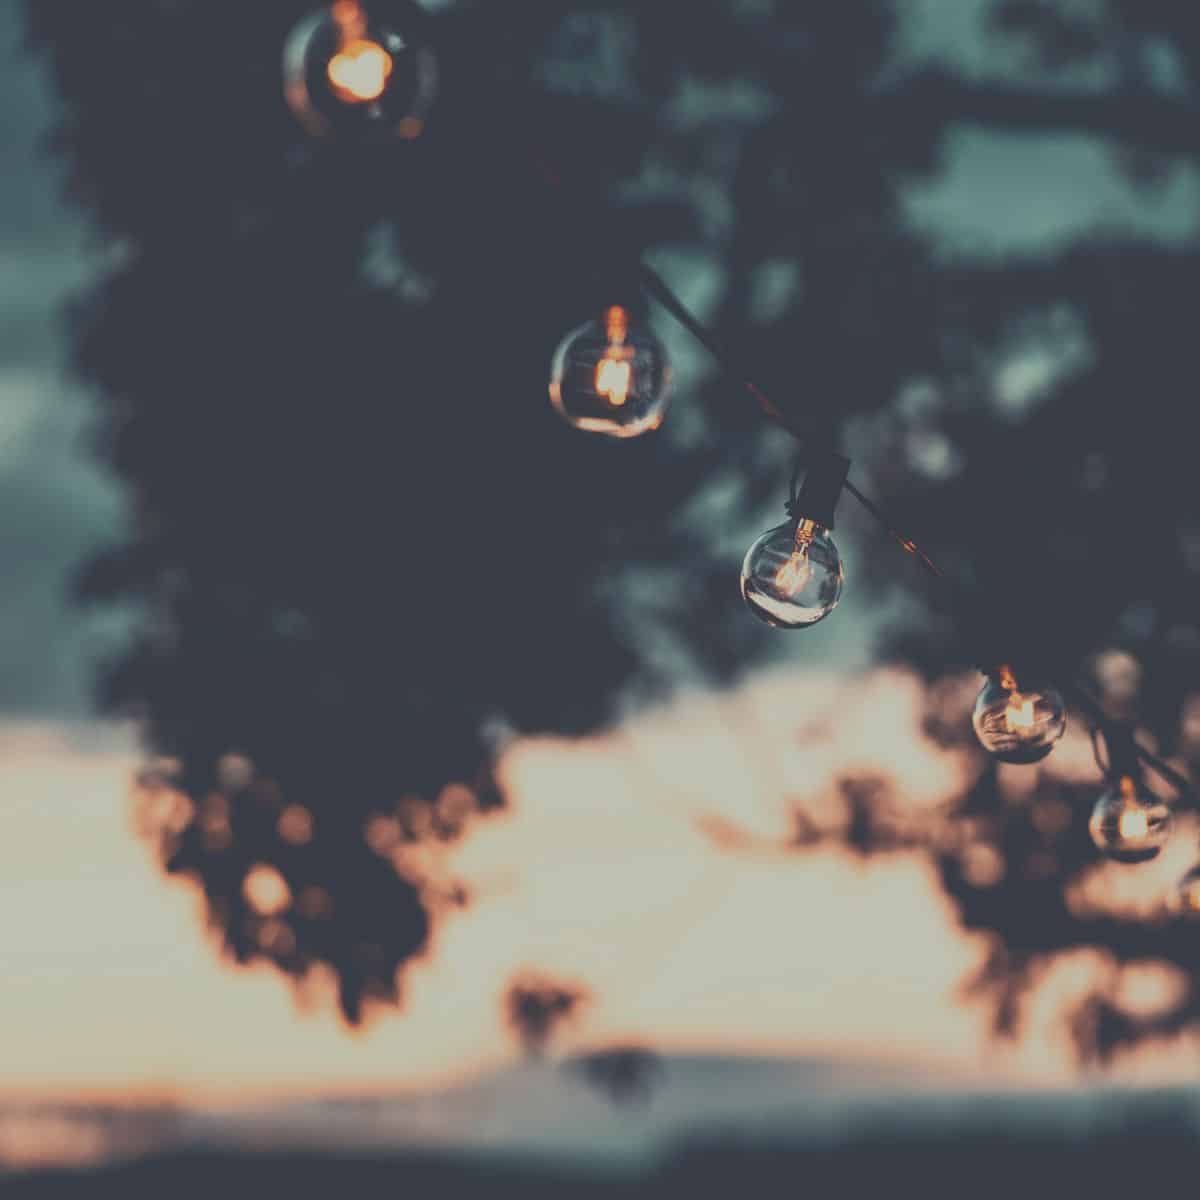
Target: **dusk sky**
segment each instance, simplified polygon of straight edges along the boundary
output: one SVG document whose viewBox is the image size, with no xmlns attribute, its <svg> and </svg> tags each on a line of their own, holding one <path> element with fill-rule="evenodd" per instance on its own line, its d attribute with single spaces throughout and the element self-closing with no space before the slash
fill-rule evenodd
<svg viewBox="0 0 1200 1200">
<path fill-rule="evenodd" d="M 963 763 L 920 734 L 920 684 L 901 671 L 850 672 L 870 659 L 870 642 L 850 622 L 830 664 L 763 672 L 724 697 L 686 692 L 665 709 L 577 744 L 544 738 L 516 743 L 503 768 L 512 810 L 483 822 L 445 862 L 447 874 L 468 881 L 477 900 L 436 930 L 433 953 L 406 973 L 403 1013 L 379 1013 L 365 1034 L 346 1033 L 320 985 L 305 1013 L 280 975 L 222 964 L 205 935 L 193 891 L 166 881 L 130 825 L 130 780 L 139 758 L 136 729 L 94 717 L 88 700 L 94 660 L 121 630 L 118 617 L 81 614 L 66 592 L 80 561 L 121 529 L 121 495 L 87 450 L 89 395 L 69 374 L 62 328 L 67 302 L 96 266 L 83 225 L 61 202 L 58 171 L 43 149 L 55 112 L 38 65 L 20 54 L 15 0 L 0 0 L 0 558 L 6 589 L 0 619 L 0 932 L 6 980 L 0 996 L 0 1093 L 226 1096 L 232 1091 L 384 1090 L 444 1082 L 502 1066 L 518 1054 L 500 1027 L 500 992 L 522 970 L 535 967 L 584 984 L 594 996 L 561 1050 L 632 1041 L 667 1049 L 822 1055 L 879 1070 L 918 1066 L 954 1087 L 1058 1086 L 1076 1078 L 1056 1017 L 1055 997 L 1079 991 L 1101 963 L 1081 957 L 1054 974 L 1030 1036 L 1015 1049 L 998 1049 L 987 1034 L 985 1008 L 964 1003 L 959 988 L 982 953 L 981 943 L 961 933 L 927 866 L 915 856 L 860 863 L 843 853 L 787 854 L 768 847 L 784 835 L 798 788 L 817 807 L 840 771 L 877 768 L 897 778 L 905 804 L 918 811 L 944 800 L 962 780 Z M 955 245 L 989 251 L 1038 246 L 1084 227 L 1131 226 L 1166 238 L 1193 234 L 1200 175 L 1180 169 L 1154 196 L 1139 194 L 1089 139 L 957 135 L 946 176 L 909 194 L 911 219 Z M 907 33 L 915 56 L 953 56 L 985 71 L 976 0 L 920 0 Z M 1165 1052 L 1123 1065 L 1114 1079 L 1174 1079 L 1191 1063 Z M 1072 779 L 1096 776 L 1085 736 L 1074 730 L 1052 767 Z M 1153 893 L 1191 863 L 1184 838 L 1138 885 Z M 723 852 L 702 832 L 720 820 L 750 834 L 750 849 Z M 791 736 L 806 724 L 836 731 L 818 745 Z M 1148 997 L 1172 982 L 1157 975 L 1144 981 Z"/>
</svg>

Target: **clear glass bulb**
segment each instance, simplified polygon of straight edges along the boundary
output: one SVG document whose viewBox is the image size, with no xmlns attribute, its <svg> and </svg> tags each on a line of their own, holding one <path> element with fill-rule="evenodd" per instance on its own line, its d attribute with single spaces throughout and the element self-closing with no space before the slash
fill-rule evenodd
<svg viewBox="0 0 1200 1200">
<path fill-rule="evenodd" d="M 663 345 L 650 331 L 634 321 L 627 308 L 616 306 L 608 308 L 601 319 L 589 323 L 569 334 L 555 353 L 549 390 L 553 406 L 568 422 L 580 429 L 626 439 L 658 428 L 665 417 L 669 401 L 670 365 Z"/>
<path fill-rule="evenodd" d="M 1168 908 L 1177 915 L 1192 918 L 1200 918 L 1200 864 L 1190 870 L 1180 879 L 1168 901 Z"/>
<path fill-rule="evenodd" d="M 742 594 L 753 613 L 763 621 L 777 628 L 791 629 L 811 626 L 830 614 L 839 602 L 844 584 L 844 574 L 840 557 L 829 531 L 811 520 L 790 521 L 767 532 L 751 547 L 744 560 L 741 577 Z"/>
<path fill-rule="evenodd" d="M 436 87 L 436 64 L 430 49 L 412 43 L 399 29 L 373 14 L 371 7 L 360 0 L 337 0 L 329 7 L 303 20 L 290 35 L 284 51 L 284 82 L 286 101 L 302 124 L 313 134 L 383 134 L 413 139 L 421 134 Z"/>
<path fill-rule="evenodd" d="M 1089 823 L 1089 831 L 1096 847 L 1113 860 L 1126 863 L 1140 863 L 1155 858 L 1169 838 L 1172 824 L 1171 811 L 1165 803 L 1139 785 L 1132 776 L 1122 776 L 1117 784 L 1104 792 L 1095 805 Z"/>
<path fill-rule="evenodd" d="M 973 725 L 983 747 L 1003 763 L 1030 764 L 1044 759 L 1066 730 L 1066 707 L 1061 693 L 1046 685 L 1019 685 L 1010 667 L 1004 666 L 986 682 L 977 699 L 973 715 Z"/>
</svg>

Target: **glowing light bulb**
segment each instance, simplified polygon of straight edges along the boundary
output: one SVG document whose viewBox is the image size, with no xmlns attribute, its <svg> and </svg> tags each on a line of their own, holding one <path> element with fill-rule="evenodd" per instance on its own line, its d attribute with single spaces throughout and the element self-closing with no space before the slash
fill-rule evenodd
<svg viewBox="0 0 1200 1200">
<path fill-rule="evenodd" d="M 284 54 L 285 95 L 291 108 L 308 130 L 316 134 L 385 134 L 411 138 L 420 135 L 436 89 L 436 63 L 431 51 L 404 34 L 398 27 L 373 14 L 377 6 L 360 0 L 337 0 L 328 8 L 302 21 L 289 37 Z M 387 12 L 414 11 L 405 0 L 398 0 Z"/>
<path fill-rule="evenodd" d="M 391 57 L 378 43 L 362 40 L 357 40 L 348 44 L 331 60 L 327 69 L 329 80 L 339 98 L 349 103 L 365 103 L 376 100 L 381 96 L 394 69 Z"/>
<path fill-rule="evenodd" d="M 614 305 L 597 321 L 591 322 L 570 334 L 559 347 L 553 363 L 550 394 L 554 408 L 571 424 L 583 430 L 623 438 L 632 437 L 659 427 L 667 410 L 670 371 L 665 350 L 652 333 L 635 323 L 628 309 Z"/>
<path fill-rule="evenodd" d="M 760 619 L 777 628 L 803 628 L 815 624 L 830 614 L 839 602 L 844 584 L 844 575 L 840 556 L 829 532 L 816 522 L 802 520 L 788 522 L 764 534 L 750 549 L 743 564 L 741 579 L 742 594 L 752 612 Z"/>
<path fill-rule="evenodd" d="M 1126 863 L 1139 863 L 1148 861 L 1157 855 L 1170 836 L 1171 828 L 1171 812 L 1163 802 L 1140 786 L 1134 777 L 1127 775 L 1120 778 L 1116 786 L 1105 791 L 1095 805 L 1089 823 L 1089 831 L 1096 847 L 1113 860 Z"/>
<path fill-rule="evenodd" d="M 1066 724 L 1065 702 L 1056 690 L 1047 686 L 1019 686 L 1011 667 L 1004 665 L 991 675 L 979 694 L 973 714 L 973 726 L 982 745 L 1002 762 L 1019 764 L 1031 764 L 1045 758 L 1065 732 Z"/>
</svg>

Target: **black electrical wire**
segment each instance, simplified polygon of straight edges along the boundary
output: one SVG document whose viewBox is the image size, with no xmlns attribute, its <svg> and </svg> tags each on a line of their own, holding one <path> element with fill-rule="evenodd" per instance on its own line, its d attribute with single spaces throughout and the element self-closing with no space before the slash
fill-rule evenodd
<svg viewBox="0 0 1200 1200">
<path fill-rule="evenodd" d="M 724 373 L 739 384 L 741 389 L 755 401 L 765 417 L 807 445 L 810 433 L 794 419 L 779 409 L 745 371 L 728 357 L 720 342 L 689 309 L 657 272 L 642 263 L 641 278 L 644 290 L 704 346 Z M 847 478 L 844 488 L 894 541 L 915 558 L 924 570 L 934 578 L 945 581 L 946 575 L 929 554 L 912 538 L 902 533 L 881 508 Z M 1121 736 L 1118 726 L 1104 711 L 1100 702 L 1081 684 L 1067 684 L 1062 690 L 1109 744 Z M 1140 743 L 1132 740 L 1138 759 L 1172 786 L 1181 798 L 1195 805 L 1195 796 L 1190 780 Z"/>
<path fill-rule="evenodd" d="M 637 264 L 637 278 L 642 291 L 671 315 L 707 351 L 723 374 L 754 402 L 764 417 L 799 440 L 804 457 L 831 450 L 831 446 L 798 418 L 777 406 L 756 382 L 744 363 L 737 363 L 713 332 L 694 314 L 658 272 L 640 259 Z M 1099 730 L 1109 747 L 1123 737 L 1129 737 L 1140 762 L 1167 782 L 1193 807 L 1200 807 L 1190 780 L 1136 740 L 1105 712 L 1101 703 L 1082 684 L 1074 683 L 1061 687 L 1065 696 L 1084 714 L 1094 731 Z M 914 557 L 923 570 L 946 587 L 953 587 L 942 568 L 916 540 L 901 531 L 884 510 L 847 477 L 843 487 L 876 522 L 889 538 Z M 572 189 L 562 174 L 540 154 L 533 156 L 544 183 L 563 197 Z M 595 197 L 589 197 L 589 207 L 595 209 Z"/>
</svg>

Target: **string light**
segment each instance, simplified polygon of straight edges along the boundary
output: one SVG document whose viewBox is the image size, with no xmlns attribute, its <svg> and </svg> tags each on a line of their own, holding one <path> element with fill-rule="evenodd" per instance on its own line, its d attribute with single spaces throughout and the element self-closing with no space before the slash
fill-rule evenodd
<svg viewBox="0 0 1200 1200">
<path fill-rule="evenodd" d="M 652 332 L 636 321 L 628 308 L 616 304 L 606 309 L 601 318 L 590 322 L 569 334 L 557 349 L 552 366 L 550 397 L 555 410 L 575 428 L 619 438 L 631 438 L 658 428 L 664 420 L 669 402 L 670 367 L 665 349 Z"/>
<path fill-rule="evenodd" d="M 328 8 L 306 18 L 294 30 L 286 43 L 284 57 L 284 86 L 287 102 L 304 127 L 316 135 L 382 133 L 411 139 L 420 135 L 436 88 L 436 63 L 430 50 L 391 23 L 374 15 L 373 8 L 358 0 L 337 0 Z"/>
<path fill-rule="evenodd" d="M 768 531 L 753 544 L 745 556 L 741 574 L 741 592 L 752 613 L 774 628 L 791 629 L 810 627 L 827 617 L 839 603 L 844 585 L 842 560 L 830 533 L 834 523 L 834 514 L 849 468 L 849 460 L 835 454 L 825 454 L 809 466 L 803 488 L 797 489 L 798 472 L 793 478 L 787 510 L 789 521 Z"/>
<path fill-rule="evenodd" d="M 975 731 L 982 745 L 1000 761 L 1013 764 L 1031 764 L 1045 759 L 1066 730 L 1066 705 L 1061 693 L 1047 685 L 1019 685 L 1012 666 L 1002 665 L 988 677 L 976 701 L 972 718 Z"/>
<path fill-rule="evenodd" d="M 1089 829 L 1093 842 L 1105 855 L 1119 862 L 1135 864 L 1148 861 L 1156 857 L 1170 836 L 1172 823 L 1170 810 L 1166 804 L 1144 788 L 1132 774 L 1121 774 L 1113 786 L 1107 789 L 1097 801 L 1090 818 Z"/>
</svg>

